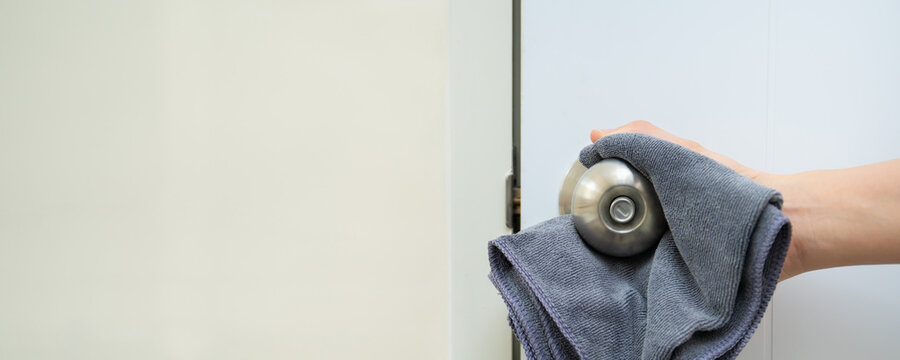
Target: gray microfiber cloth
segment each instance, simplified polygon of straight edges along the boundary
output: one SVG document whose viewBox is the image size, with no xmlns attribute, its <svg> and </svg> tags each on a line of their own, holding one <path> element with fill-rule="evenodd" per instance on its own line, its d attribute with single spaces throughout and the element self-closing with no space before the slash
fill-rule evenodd
<svg viewBox="0 0 900 360">
<path fill-rule="evenodd" d="M 600 254 L 586 245 L 575 230 L 571 215 L 558 216 L 513 235 L 503 236 L 489 243 L 490 277 L 509 309 L 509 320 L 529 359 L 699 359 L 734 358 L 748 341 L 759 322 L 776 286 L 790 241 L 790 223 L 780 210 L 782 198 L 775 190 L 763 186 L 710 159 L 681 146 L 642 134 L 617 134 L 602 138 L 582 151 L 580 161 L 589 167 L 603 158 L 613 157 L 625 160 L 652 182 L 659 197 L 669 228 L 655 248 L 632 257 L 620 258 Z"/>
</svg>

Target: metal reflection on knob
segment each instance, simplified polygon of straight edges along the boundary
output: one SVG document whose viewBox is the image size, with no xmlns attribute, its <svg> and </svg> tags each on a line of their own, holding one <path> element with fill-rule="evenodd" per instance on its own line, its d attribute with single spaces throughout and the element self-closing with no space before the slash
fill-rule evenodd
<svg viewBox="0 0 900 360">
<path fill-rule="evenodd" d="M 642 175 L 622 160 L 611 158 L 600 161 L 587 170 L 577 161 L 567 175 L 560 196 L 560 212 L 573 214 L 576 229 L 586 243 L 594 249 L 604 254 L 622 257 L 630 256 L 643 252 L 656 244 L 666 229 L 666 222 L 658 199 L 651 183 Z M 567 199 L 570 206 L 563 206 Z"/>
</svg>

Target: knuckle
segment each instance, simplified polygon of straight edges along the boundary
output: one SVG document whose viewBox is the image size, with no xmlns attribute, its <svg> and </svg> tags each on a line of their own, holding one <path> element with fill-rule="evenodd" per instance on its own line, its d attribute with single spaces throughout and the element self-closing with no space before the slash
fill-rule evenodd
<svg viewBox="0 0 900 360">
<path fill-rule="evenodd" d="M 648 121 L 644 120 L 635 120 L 637 121 L 633 121 L 627 125 L 625 125 L 629 128 L 639 131 L 647 131 L 652 130 L 656 128 L 653 124 Z"/>
<path fill-rule="evenodd" d="M 684 140 L 684 146 L 692 150 L 697 151 L 703 149 L 701 145 L 697 142 L 692 140 Z"/>
</svg>

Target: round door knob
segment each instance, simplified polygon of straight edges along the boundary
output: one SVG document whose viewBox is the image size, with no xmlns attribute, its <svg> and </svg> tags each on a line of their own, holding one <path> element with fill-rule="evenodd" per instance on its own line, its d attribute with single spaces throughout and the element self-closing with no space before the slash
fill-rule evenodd
<svg viewBox="0 0 900 360">
<path fill-rule="evenodd" d="M 560 200 L 560 210 L 564 213 L 571 211 L 576 229 L 587 244 L 597 251 L 609 255 L 622 257 L 631 256 L 645 251 L 656 244 L 666 230 L 666 222 L 658 199 L 651 183 L 645 177 L 622 160 L 610 158 L 602 160 L 586 170 L 577 162 L 570 171 L 564 184 Z M 569 199 L 569 206 L 564 206 L 564 196 Z"/>
</svg>

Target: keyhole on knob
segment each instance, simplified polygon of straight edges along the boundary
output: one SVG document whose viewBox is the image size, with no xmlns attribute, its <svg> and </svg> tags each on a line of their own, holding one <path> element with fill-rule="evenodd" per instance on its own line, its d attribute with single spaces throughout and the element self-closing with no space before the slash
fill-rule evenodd
<svg viewBox="0 0 900 360">
<path fill-rule="evenodd" d="M 609 210 L 610 215 L 613 220 L 619 223 L 626 223 L 632 220 L 635 214 L 635 204 L 628 196 L 619 196 L 612 201 Z"/>
</svg>

